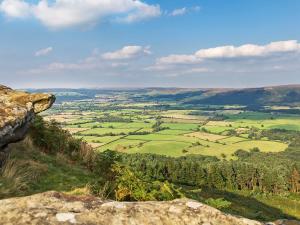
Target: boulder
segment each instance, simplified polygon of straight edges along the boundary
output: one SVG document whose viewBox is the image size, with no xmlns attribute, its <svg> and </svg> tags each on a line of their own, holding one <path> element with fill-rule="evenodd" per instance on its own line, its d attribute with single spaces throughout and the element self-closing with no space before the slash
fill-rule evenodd
<svg viewBox="0 0 300 225">
<path fill-rule="evenodd" d="M 55 96 L 48 94 L 31 94 L 26 92 L 13 90 L 10 88 L 0 85 L 0 151 L 2 150 L 10 143 L 16 142 L 20 140 L 24 137 L 35 114 L 43 111 L 51 107 L 55 100 Z"/>
<path fill-rule="evenodd" d="M 149 202 L 120 202 L 105 200 L 90 196 L 72 196 L 56 192 L 47 192 L 25 197 L 8 199 L 0 201 L 0 218 L 1 224 L 13 224 L 24 225 L 26 224 L 39 225 L 73 224 L 84 225 L 171 225 L 262 225 L 262 223 L 255 221 L 226 214 L 214 208 L 190 199 L 181 199 L 170 201 L 165 201 L 159 202 L 155 201 Z"/>
</svg>

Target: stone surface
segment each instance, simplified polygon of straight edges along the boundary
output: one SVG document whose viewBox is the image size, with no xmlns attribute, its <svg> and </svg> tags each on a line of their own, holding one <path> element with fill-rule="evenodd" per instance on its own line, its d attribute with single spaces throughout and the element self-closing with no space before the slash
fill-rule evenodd
<svg viewBox="0 0 300 225">
<path fill-rule="evenodd" d="M 4 86 L 0 85 L 0 150 L 7 146 L 9 143 L 16 142 L 22 139 L 26 133 L 32 119 L 34 118 L 35 114 L 43 111 L 51 107 L 55 100 L 55 96 L 48 94 L 31 94 L 24 92 L 20 91 L 16 91 Z"/>
<path fill-rule="evenodd" d="M 59 224 L 118 225 L 185 225 L 240 225 L 261 225 L 260 222 L 225 214 L 216 209 L 201 203 L 188 199 L 181 199 L 172 201 L 160 202 L 126 202 L 102 201 L 101 199 L 89 196 L 72 196 L 63 194 L 56 192 L 47 192 L 26 197 L 8 199 L 0 201 L 0 218 L 1 224 L 17 224 L 21 225 L 29 224 L 38 225 Z"/>
</svg>

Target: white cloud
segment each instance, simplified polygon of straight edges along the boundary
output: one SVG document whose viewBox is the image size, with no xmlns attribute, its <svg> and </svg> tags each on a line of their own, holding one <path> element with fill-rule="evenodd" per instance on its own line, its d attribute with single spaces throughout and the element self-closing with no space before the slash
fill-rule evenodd
<svg viewBox="0 0 300 225">
<path fill-rule="evenodd" d="M 196 57 L 205 59 L 216 58 L 228 58 L 251 57 L 255 57 L 268 56 L 274 54 L 280 53 L 295 52 L 300 50 L 300 44 L 295 40 L 291 40 L 287 41 L 271 42 L 270 44 L 264 45 L 260 45 L 248 44 L 237 47 L 233 46 L 224 46 L 213 48 L 200 50 L 195 53 Z"/>
<path fill-rule="evenodd" d="M 149 18 L 158 17 L 161 15 L 161 11 L 159 6 L 157 5 L 148 5 L 138 1 L 136 1 L 137 7 L 137 9 L 132 11 L 132 12 L 123 17 L 119 17 L 115 20 L 122 23 L 131 23 L 137 21 L 144 20 Z"/>
<path fill-rule="evenodd" d="M 193 7 L 186 8 L 188 7 L 186 7 L 175 9 L 169 13 L 166 13 L 170 16 L 181 16 L 187 14 L 187 13 L 196 12 L 200 11 L 201 7 L 199 6 L 195 6 Z"/>
<path fill-rule="evenodd" d="M 176 16 L 183 15 L 187 13 L 187 8 L 186 7 L 182 7 L 184 8 L 175 9 L 169 14 L 172 16 Z"/>
<path fill-rule="evenodd" d="M 104 59 L 111 60 L 116 60 L 129 59 L 144 55 L 148 55 L 151 54 L 150 49 L 150 47 L 134 46 L 126 46 L 121 49 L 113 52 L 109 52 L 102 54 L 102 58 Z"/>
<path fill-rule="evenodd" d="M 173 54 L 175 55 L 171 55 L 164 57 L 159 58 L 158 61 L 159 64 L 191 64 L 196 63 L 201 61 L 201 59 L 199 59 L 194 55 L 177 55 Z"/>
<path fill-rule="evenodd" d="M 26 71 L 32 74 L 38 74 L 50 72 L 67 71 L 89 71 L 96 70 L 108 72 L 118 71 L 118 72 L 127 70 L 133 67 L 138 68 L 139 66 L 138 64 L 140 60 L 135 60 L 134 63 L 130 63 L 130 59 L 131 59 L 151 54 L 150 47 L 134 46 L 126 46 L 121 49 L 114 52 L 109 52 L 101 54 L 98 49 L 94 49 L 91 54 L 91 55 L 87 57 L 74 62 L 53 62 L 38 68 L 34 68 Z M 36 52 L 36 55 L 44 55 L 50 52 L 50 48 L 43 49 Z"/>
<path fill-rule="evenodd" d="M 37 56 L 43 56 L 47 55 L 53 51 L 53 48 L 51 47 L 46 47 L 48 48 L 41 49 L 35 52 L 35 56 L 39 57 Z"/>
<path fill-rule="evenodd" d="M 204 74 L 211 73 L 215 74 L 234 73 L 246 74 L 253 73 L 268 73 L 282 71 L 286 72 L 289 71 L 297 71 L 296 65 L 299 65 L 300 59 L 300 43 L 296 40 L 290 40 L 286 41 L 273 42 L 263 45 L 247 44 L 239 46 L 235 46 L 231 45 L 227 46 L 221 46 L 213 48 L 201 49 L 191 54 L 173 54 L 162 57 L 156 59 L 156 61 L 153 65 L 145 67 L 144 70 L 149 72 L 154 71 L 163 75 L 170 75 L 175 76 L 190 74 Z"/>
<path fill-rule="evenodd" d="M 24 71 L 31 74 L 82 74 L 83 70 L 85 74 L 106 75 L 104 76 L 116 75 L 129 76 L 133 74 L 145 76 L 155 76 L 159 77 L 178 76 L 210 75 L 227 74 L 250 74 L 288 72 L 292 72 L 299 71 L 300 59 L 300 44 L 296 41 L 291 40 L 287 41 L 272 42 L 264 45 L 258 45 L 250 44 L 238 46 L 222 46 L 214 48 L 201 49 L 192 54 L 175 54 L 164 57 L 158 58 L 155 63 L 151 63 L 152 57 L 144 57 L 151 54 L 149 47 L 136 45 L 126 46 L 118 50 L 104 53 L 96 49 L 87 57 L 74 61 L 58 61 L 39 66 L 39 67 Z"/>
<path fill-rule="evenodd" d="M 27 3 L 23 0 L 3 0 L 0 6 L 2 12 L 9 17 L 14 18 L 23 18 L 29 15 L 37 19 L 46 26 L 53 29 L 58 29 L 83 25 L 92 25 L 105 18 L 114 18 L 121 22 L 125 22 L 129 23 L 141 20 L 160 16 L 161 13 L 159 5 L 150 5 L 138 0 L 56 0 L 49 3 L 48 0 L 41 0 L 36 4 L 31 4 Z"/>
<path fill-rule="evenodd" d="M 24 1 L 18 0 L 5 0 L 1 2 L 0 7 L 0 12 L 3 12 L 7 17 L 24 18 L 28 17 L 30 15 L 31 9 L 29 4 Z"/>
<path fill-rule="evenodd" d="M 289 40 L 285 41 L 272 42 L 268 44 L 264 45 L 259 45 L 249 44 L 243 45 L 236 47 L 231 45 L 229 46 L 222 46 L 213 48 L 203 49 L 199 50 L 193 54 L 187 55 L 171 55 L 157 59 L 157 64 L 181 64 L 196 63 L 211 59 L 225 59 L 250 58 L 265 57 L 280 56 L 289 53 L 293 53 L 300 52 L 300 45 L 297 40 Z"/>
</svg>

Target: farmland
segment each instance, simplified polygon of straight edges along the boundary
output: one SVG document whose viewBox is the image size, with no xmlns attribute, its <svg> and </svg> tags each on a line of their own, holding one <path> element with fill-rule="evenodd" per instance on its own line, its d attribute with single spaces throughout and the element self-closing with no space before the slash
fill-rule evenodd
<svg viewBox="0 0 300 225">
<path fill-rule="evenodd" d="M 235 152 L 239 150 L 269 152 L 277 152 L 284 151 L 290 143 L 277 140 L 271 140 L 262 134 L 264 130 L 277 129 L 300 131 L 300 116 L 296 114 L 288 114 L 289 107 L 286 107 L 287 113 L 269 111 L 264 112 L 252 110 L 240 105 L 208 106 L 188 106 L 171 101 L 163 102 L 152 101 L 147 99 L 136 100 L 136 92 L 117 91 L 104 96 L 98 95 L 91 99 L 76 101 L 59 102 L 43 117 L 47 120 L 55 120 L 60 123 L 62 127 L 76 137 L 90 143 L 97 151 L 102 152 L 108 150 L 119 151 L 125 153 L 151 153 L 176 157 L 194 154 L 199 155 L 215 156 L 221 159 L 236 159 Z"/>
<path fill-rule="evenodd" d="M 175 89 L 111 90 L 100 90 L 72 90 L 71 94 L 77 91 L 83 94 L 78 100 L 78 95 L 61 98 L 59 94 L 57 102 L 52 109 L 43 114 L 44 120 L 52 121 L 45 126 L 53 132 L 43 134 L 37 139 L 37 143 L 44 145 L 40 140 L 46 135 L 58 152 L 62 150 L 57 141 L 68 149 L 67 153 L 73 160 L 81 154 L 76 155 L 76 143 L 86 142 L 91 146 L 90 150 L 97 155 L 96 160 L 89 161 L 90 157 L 85 158 L 87 165 L 106 179 L 111 179 L 110 174 L 118 163 L 131 171 L 151 191 L 152 187 L 149 182 L 168 182 L 183 191 L 184 196 L 204 202 L 211 198 L 221 202 L 230 202 L 230 206 L 222 210 L 231 213 L 256 219 L 268 221 L 280 218 L 299 218 L 299 198 L 300 182 L 299 163 L 300 117 L 299 104 L 295 103 L 283 106 L 284 102 L 275 105 L 219 104 L 228 100 L 214 101 L 215 104 L 201 104 L 194 99 L 200 97 L 193 91 L 191 95 Z M 65 140 L 71 140 L 71 145 L 64 141 L 60 141 L 65 134 Z M 72 137 L 61 129 L 71 132 Z M 63 134 L 55 135 L 59 129 Z"/>
</svg>

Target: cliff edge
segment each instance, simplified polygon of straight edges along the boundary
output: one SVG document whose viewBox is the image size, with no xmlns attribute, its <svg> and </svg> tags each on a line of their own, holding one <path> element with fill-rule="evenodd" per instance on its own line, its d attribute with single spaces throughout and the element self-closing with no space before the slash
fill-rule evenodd
<svg viewBox="0 0 300 225">
<path fill-rule="evenodd" d="M 43 111 L 51 107 L 55 100 L 55 96 L 48 94 L 32 94 L 25 92 L 12 90 L 12 89 L 5 86 L 0 85 L 0 151 L 6 147 L 10 143 L 16 142 L 20 140 L 24 137 L 35 114 Z"/>
</svg>

